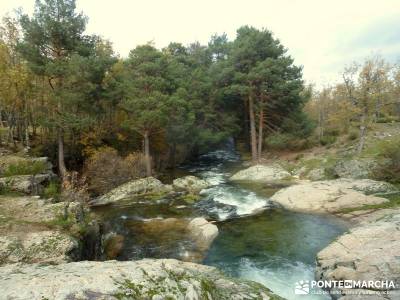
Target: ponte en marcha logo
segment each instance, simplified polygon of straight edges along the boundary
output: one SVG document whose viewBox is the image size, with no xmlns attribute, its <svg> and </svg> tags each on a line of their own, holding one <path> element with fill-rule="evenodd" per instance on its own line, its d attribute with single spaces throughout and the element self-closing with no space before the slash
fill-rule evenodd
<svg viewBox="0 0 400 300">
<path fill-rule="evenodd" d="M 297 282 L 296 281 L 294 290 L 295 294 L 299 295 L 318 294 L 325 294 L 340 293 L 340 291 L 346 290 L 345 294 L 352 290 L 356 290 L 356 293 L 362 294 L 366 293 L 371 294 L 381 294 L 390 293 L 390 291 L 399 288 L 393 280 L 383 280 L 381 281 L 371 280 L 307 280 L 301 280 Z"/>
</svg>

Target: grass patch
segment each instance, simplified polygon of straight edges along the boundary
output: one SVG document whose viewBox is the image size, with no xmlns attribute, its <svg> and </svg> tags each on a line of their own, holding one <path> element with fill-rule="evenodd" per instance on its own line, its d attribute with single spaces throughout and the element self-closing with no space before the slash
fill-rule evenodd
<svg viewBox="0 0 400 300">
<path fill-rule="evenodd" d="M 0 186 L 0 196 L 17 197 L 25 195 L 21 192 L 15 191 L 10 188 L 11 187 L 5 186 Z"/>
<path fill-rule="evenodd" d="M 4 225 L 8 223 L 13 220 L 11 217 L 4 216 L 0 215 L 0 226 Z"/>
<path fill-rule="evenodd" d="M 44 222 L 45 225 L 51 228 L 61 228 L 65 230 L 69 230 L 72 226 L 72 225 L 76 223 L 76 222 L 75 218 L 71 215 L 69 214 L 66 218 L 64 215 L 60 214 L 54 219 L 50 221 Z"/>
<path fill-rule="evenodd" d="M 134 198 L 143 198 L 144 200 L 155 201 L 159 200 L 165 197 L 168 194 L 165 192 L 153 192 L 149 193 L 145 193 L 140 195 L 134 196 Z"/>
<path fill-rule="evenodd" d="M 19 175 L 34 175 L 38 174 L 43 173 L 47 170 L 47 166 L 45 162 L 41 161 L 21 161 L 16 163 L 9 165 L 2 175 L 5 177 L 7 177 Z"/>
<path fill-rule="evenodd" d="M 185 202 L 189 204 L 192 204 L 196 202 L 201 199 L 200 195 L 198 195 L 189 193 L 187 194 L 186 194 L 180 197 L 179 198 Z"/>
<path fill-rule="evenodd" d="M 370 205 L 366 205 L 359 207 L 342 209 L 339 213 L 350 213 L 356 211 L 365 210 L 369 210 L 374 209 L 372 210 L 381 209 L 386 209 L 400 207 L 400 192 L 397 192 L 392 194 L 380 195 L 380 197 L 388 199 L 390 201 L 385 203 Z"/>
</svg>

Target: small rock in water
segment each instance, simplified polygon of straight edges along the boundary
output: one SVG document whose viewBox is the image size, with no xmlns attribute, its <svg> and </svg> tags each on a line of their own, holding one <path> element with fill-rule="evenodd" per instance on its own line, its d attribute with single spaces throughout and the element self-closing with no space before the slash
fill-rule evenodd
<svg viewBox="0 0 400 300">
<path fill-rule="evenodd" d="M 237 211 L 237 207 L 233 205 L 226 204 L 219 202 L 215 201 L 212 199 L 208 199 L 200 201 L 199 202 L 195 204 L 195 209 L 196 208 L 203 214 L 207 215 L 209 218 L 219 220 L 224 220 L 230 218 L 236 217 L 237 216 L 236 211 Z"/>
<path fill-rule="evenodd" d="M 110 233 L 102 240 L 104 240 L 103 245 L 104 243 L 104 250 L 107 259 L 116 259 L 121 252 L 123 248 L 124 244 L 124 236 L 114 233 Z"/>
</svg>

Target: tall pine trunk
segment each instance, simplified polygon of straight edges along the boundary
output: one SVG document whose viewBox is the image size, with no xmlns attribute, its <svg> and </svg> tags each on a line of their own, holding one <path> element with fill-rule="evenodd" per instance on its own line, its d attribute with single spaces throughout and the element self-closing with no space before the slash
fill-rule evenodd
<svg viewBox="0 0 400 300">
<path fill-rule="evenodd" d="M 254 105 L 254 101 L 252 95 L 250 94 L 248 99 L 249 103 L 249 111 L 250 131 L 250 140 L 252 157 L 252 161 L 255 162 L 257 161 L 257 144 L 256 127 L 255 122 Z"/>
<path fill-rule="evenodd" d="M 247 140 L 250 138 L 249 119 L 249 111 L 248 106 L 249 102 L 247 98 L 244 98 L 243 103 L 244 101 L 244 109 L 243 113 L 244 125 L 243 131 L 244 135 L 244 139 Z M 250 150 L 250 145 L 246 143 L 247 150 Z"/>
<path fill-rule="evenodd" d="M 64 144 L 63 130 L 59 127 L 57 130 L 58 148 L 58 167 L 60 176 L 62 181 L 63 181 L 66 179 L 67 171 L 65 164 Z"/>
<path fill-rule="evenodd" d="M 264 109 L 261 104 L 259 116 L 259 122 L 258 139 L 258 160 L 262 159 L 261 158 L 262 148 L 263 140 L 263 136 L 264 118 Z"/>
<path fill-rule="evenodd" d="M 367 128 L 367 124 L 368 108 L 367 104 L 364 104 L 364 107 L 360 122 L 360 138 L 358 147 L 357 151 L 359 155 L 362 151 L 364 147 L 365 141 L 366 132 Z"/>
<path fill-rule="evenodd" d="M 150 152 L 149 141 L 149 135 L 148 131 L 145 131 L 144 136 L 144 148 L 145 156 L 146 172 L 146 176 L 149 177 L 152 175 L 151 162 Z"/>
<path fill-rule="evenodd" d="M 169 150 L 169 163 L 170 167 L 175 168 L 176 164 L 176 144 L 174 141 L 173 143 Z"/>
</svg>

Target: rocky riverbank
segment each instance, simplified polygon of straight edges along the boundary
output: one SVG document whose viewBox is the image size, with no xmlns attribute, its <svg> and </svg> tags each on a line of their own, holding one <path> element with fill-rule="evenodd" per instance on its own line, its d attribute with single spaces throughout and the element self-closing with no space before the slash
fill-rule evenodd
<svg viewBox="0 0 400 300">
<path fill-rule="evenodd" d="M 236 173 L 230 179 L 234 181 L 254 182 L 267 184 L 276 183 L 280 183 L 284 178 L 288 186 L 279 190 L 270 197 L 270 199 L 284 208 L 289 210 L 307 213 L 339 213 L 347 209 L 356 209 L 365 206 L 384 204 L 390 201 L 382 196 L 400 192 L 396 187 L 386 182 L 367 179 L 363 179 L 341 178 L 328 180 L 314 181 L 300 179 L 275 164 L 273 165 L 256 165 Z"/>
<path fill-rule="evenodd" d="M 37 161 L 33 158 L 18 158 L 7 160 L 0 170 L 0 186 L 4 193 L 0 197 L 0 299 L 133 299 L 282 299 L 260 284 L 244 280 L 228 278 L 215 268 L 191 263 L 202 261 L 211 244 L 218 234 L 217 226 L 201 217 L 157 218 L 142 221 L 141 226 L 143 230 L 161 238 L 165 230 L 176 230 L 187 238 L 191 245 L 190 251 L 183 252 L 181 259 L 189 262 L 185 262 L 169 259 L 148 259 L 136 261 L 81 261 L 86 260 L 108 259 L 117 256 L 124 244 L 124 236 L 109 232 L 103 232 L 99 222 L 94 219 L 90 209 L 84 203 L 54 199 L 47 199 L 32 195 L 41 194 L 51 180 L 55 178 L 46 159 L 39 159 L 38 169 L 26 168 L 25 164 Z M 187 176 L 174 180 L 170 186 L 152 177 L 135 180 L 127 183 L 92 201 L 91 205 L 102 206 L 139 198 L 150 203 L 167 195 L 189 204 L 195 202 L 200 192 L 209 186 L 208 182 L 194 176 Z M 23 172 L 34 172 L 35 174 L 8 176 L 9 165 L 24 163 Z"/>
<path fill-rule="evenodd" d="M 362 297 L 376 297 L 372 299 L 398 299 L 400 295 L 400 263 L 399 259 L 400 239 L 400 208 L 394 204 L 391 208 L 387 195 L 398 195 L 399 191 L 395 186 L 385 182 L 368 179 L 356 179 L 363 176 L 348 176 L 350 171 L 346 167 L 346 178 L 316 181 L 304 180 L 299 180 L 297 176 L 289 173 L 292 178 L 287 178 L 291 185 L 278 191 L 270 199 L 286 209 L 298 212 L 324 214 L 333 214 L 349 222 L 349 231 L 341 236 L 319 252 L 316 258 L 316 280 L 338 280 L 393 281 L 396 288 L 391 288 L 388 295 L 367 296 L 364 294 L 376 292 L 365 289 L 358 291 L 362 295 L 351 295 L 347 289 L 332 291 L 338 293 L 334 299 L 365 299 Z M 256 166 L 240 171 L 231 177 L 232 181 L 239 177 L 243 180 L 269 183 L 280 180 L 283 168 L 272 165 Z M 345 169 L 342 163 L 338 169 Z M 388 288 L 381 287 L 381 293 Z"/>
<path fill-rule="evenodd" d="M 279 299 L 263 286 L 242 280 L 227 278 L 212 268 L 194 264 L 203 261 L 219 231 L 213 220 L 218 220 L 206 214 L 216 209 L 226 208 L 228 203 L 237 204 L 236 210 L 245 208 L 255 214 L 263 211 L 251 209 L 253 205 L 267 210 L 268 199 L 251 192 L 246 193 L 238 187 L 245 182 L 255 182 L 259 185 L 276 186 L 278 190 L 269 198 L 279 207 L 299 212 L 323 214 L 333 214 L 350 222 L 351 230 L 318 253 L 316 276 L 323 279 L 342 279 L 367 278 L 370 272 L 377 278 L 389 275 L 400 278 L 396 255 L 399 211 L 395 208 L 379 209 L 391 203 L 386 196 L 397 192 L 396 187 L 384 182 L 367 179 L 342 178 L 327 180 L 312 181 L 300 178 L 281 164 L 257 165 L 241 171 L 229 178 L 234 184 L 228 182 L 228 174 L 213 173 L 219 180 L 217 185 L 210 185 L 211 181 L 200 173 L 194 173 L 206 180 L 192 175 L 176 179 L 169 185 L 151 177 L 130 181 L 102 196 L 92 200 L 90 204 L 106 212 L 120 209 L 122 213 L 110 217 L 121 219 L 129 227 L 135 227 L 133 237 L 117 230 L 119 225 L 103 232 L 99 227 L 89 226 L 91 210 L 77 202 L 55 202 L 35 196 L 0 196 L 0 265 L 0 289 L 4 289 L 5 299 L 13 299 L 15 287 L 27 286 L 19 299 L 121 299 L 151 294 L 151 299 L 200 299 L 205 297 L 211 299 Z M 135 249 L 161 246 L 162 252 L 151 257 L 169 257 L 163 246 L 171 244 L 180 253 L 172 257 L 183 261 L 159 259 L 129 261 L 81 262 L 85 259 L 121 259 L 120 254 L 129 238 Z M 82 243 L 90 241 L 93 249 Z M 146 207 L 145 211 L 138 211 L 137 207 Z M 31 281 L 36 283 L 35 288 L 29 286 Z M 236 213 L 234 217 L 248 215 Z M 56 265 L 43 267 L 43 263 Z M 133 209 L 129 214 L 126 208 Z M 173 238 L 179 238 L 183 244 Z"/>
<path fill-rule="evenodd" d="M 399 258 L 400 242 L 400 209 L 395 210 L 386 211 L 382 218 L 382 211 L 373 212 L 369 213 L 369 219 L 365 219 L 365 216 L 359 220 L 360 224 L 352 228 L 349 232 L 341 236 L 324 249 L 318 253 L 317 257 L 316 278 L 322 280 L 341 280 L 364 281 L 392 281 L 395 287 L 390 288 L 388 295 L 377 296 L 377 299 L 400 299 L 400 262 Z M 377 291 L 386 291 L 388 287 L 382 286 L 373 290 Z M 341 289 L 340 294 L 345 295 L 350 292 L 345 289 Z M 365 289 L 359 292 L 362 293 L 375 292 L 372 290 Z M 351 296 L 347 296 L 346 299 L 351 299 Z"/>
<path fill-rule="evenodd" d="M 212 267 L 168 259 L 143 259 L 145 260 L 120 262 L 115 261 L 97 262 L 80 262 L 50 266 L 42 266 L 37 264 L 29 265 L 8 265 L 0 268 L 0 299 L 24 300 L 29 299 L 55 299 L 59 300 L 76 299 L 88 300 L 99 299 L 183 299 L 213 299 L 218 300 L 243 299 L 282 299 L 260 284 L 243 280 L 239 280 L 226 277 L 216 269 Z"/>
</svg>

